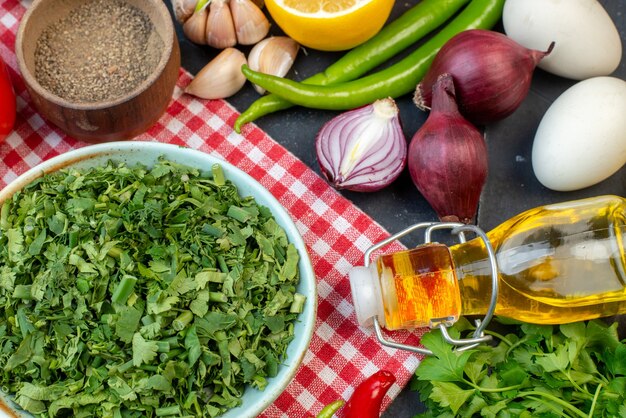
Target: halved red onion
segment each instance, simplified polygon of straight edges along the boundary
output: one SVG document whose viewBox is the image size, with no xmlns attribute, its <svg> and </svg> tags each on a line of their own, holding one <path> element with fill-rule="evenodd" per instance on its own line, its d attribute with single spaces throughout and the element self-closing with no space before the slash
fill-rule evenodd
<svg viewBox="0 0 626 418">
<path fill-rule="evenodd" d="M 369 105 L 342 113 L 332 119 L 321 128 L 316 137 L 316 149 L 318 161 L 322 172 L 332 186 L 338 189 L 369 192 L 379 190 L 389 185 L 399 176 L 406 164 L 407 142 L 402 130 L 398 108 L 392 98 L 384 98 Z"/>
</svg>

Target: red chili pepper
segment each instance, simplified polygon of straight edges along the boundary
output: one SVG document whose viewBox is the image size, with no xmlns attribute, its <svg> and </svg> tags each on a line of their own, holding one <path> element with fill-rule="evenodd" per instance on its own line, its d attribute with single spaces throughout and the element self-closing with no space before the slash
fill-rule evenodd
<svg viewBox="0 0 626 418">
<path fill-rule="evenodd" d="M 7 135 L 12 131 L 14 125 L 16 114 L 16 100 L 8 69 L 0 56 L 0 141 L 4 140 Z"/>
<path fill-rule="evenodd" d="M 396 380 L 394 375 L 390 372 L 386 370 L 380 370 L 369 377 L 357 386 L 353 394 L 340 412 L 342 418 L 378 418 L 380 415 L 380 410 L 383 399 L 388 390 Z"/>
</svg>

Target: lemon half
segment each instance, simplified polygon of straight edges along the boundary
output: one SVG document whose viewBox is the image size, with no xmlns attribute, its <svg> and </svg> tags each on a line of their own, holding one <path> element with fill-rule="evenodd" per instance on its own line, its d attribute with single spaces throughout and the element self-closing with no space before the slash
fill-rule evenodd
<svg viewBox="0 0 626 418">
<path fill-rule="evenodd" d="M 315 49 L 326 51 L 338 51 L 350 49 L 366 41 L 380 31 L 390 14 L 395 0 L 266 0 L 265 3 L 268 11 L 278 26 L 289 36 L 304 46 Z"/>
</svg>

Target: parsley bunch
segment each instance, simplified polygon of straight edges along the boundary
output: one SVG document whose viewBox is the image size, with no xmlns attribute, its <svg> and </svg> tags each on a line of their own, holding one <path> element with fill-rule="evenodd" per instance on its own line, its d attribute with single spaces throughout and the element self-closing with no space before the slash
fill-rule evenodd
<svg viewBox="0 0 626 418">
<path fill-rule="evenodd" d="M 68 169 L 43 176 L 1 204 L 0 225 L 0 386 L 25 410 L 38 416 L 115 417 L 193 416 L 210 418 L 238 405 L 246 385 L 264 389 L 268 377 L 275 376 L 290 341 L 294 338 L 293 325 L 304 304 L 304 296 L 297 293 L 299 254 L 267 208 L 257 204 L 252 197 L 240 197 L 235 186 L 225 179 L 220 166 L 214 166 L 210 177 L 202 176 L 197 170 L 162 159 L 151 168 L 110 164 L 85 170 Z"/>
<path fill-rule="evenodd" d="M 412 389 L 417 390 L 429 410 L 418 417 L 620 417 L 626 417 L 626 345 L 617 338 L 617 324 L 608 325 L 600 321 L 589 321 L 556 326 L 521 324 L 510 326 L 506 335 L 491 332 L 497 342 L 494 346 L 483 346 L 463 352 L 453 351 L 450 345 L 444 341 L 439 330 L 432 331 L 422 337 L 422 343 L 435 354 L 421 361 L 412 384 Z M 450 330 L 454 338 L 471 328 L 467 321 L 462 320 Z"/>
</svg>

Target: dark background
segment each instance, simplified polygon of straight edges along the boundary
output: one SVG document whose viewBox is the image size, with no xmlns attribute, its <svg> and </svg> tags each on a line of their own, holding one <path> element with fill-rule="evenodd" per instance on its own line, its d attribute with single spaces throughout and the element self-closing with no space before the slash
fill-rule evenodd
<svg viewBox="0 0 626 418">
<path fill-rule="evenodd" d="M 477 222 L 484 230 L 489 230 L 516 214 L 536 206 L 604 194 L 626 195 L 626 167 L 598 185 L 574 192 L 557 192 L 546 189 L 535 179 L 531 164 L 531 153 L 534 134 L 543 115 L 552 102 L 575 81 L 552 75 L 537 68 L 534 74 L 530 93 L 516 112 L 504 120 L 486 127 L 485 136 L 489 151 L 489 175 L 480 200 Z M 341 193 L 393 234 L 417 222 L 437 220 L 433 211 L 414 186 L 406 169 L 397 181 L 383 190 L 372 193 L 341 191 Z M 314 145 L 315 135 L 324 123 L 331 119 L 337 112 L 294 107 L 259 119 L 255 123 L 272 137 L 319 174 Z M 297 80 L 301 80 L 321 71 L 341 56 L 342 52 L 331 53 L 308 49 L 301 50 L 288 77 Z M 176 24 L 181 50 L 183 67 L 194 75 L 211 60 L 219 51 L 209 47 L 196 45 L 185 39 L 180 24 Z M 405 135 L 409 141 L 426 119 L 427 113 L 418 110 L 408 96 L 397 99 Z M 421 410 L 418 394 L 406 388 L 382 417 L 411 417 Z M 626 3 L 622 0 L 600 0 L 611 16 L 620 31 L 622 47 L 626 50 Z M 248 82 L 241 91 L 227 100 L 241 113 L 259 96 Z M 401 0 L 396 2 L 389 20 L 391 21 L 418 2 L 418 0 Z M 613 75 L 626 80 L 626 51 L 620 65 Z M 421 242 L 422 237 L 410 235 L 403 239 L 404 244 L 411 247 Z M 270 34 L 276 35 L 283 34 L 274 23 Z M 251 47 L 239 47 L 246 55 Z M 494 30 L 503 31 L 499 24 Z"/>
</svg>

